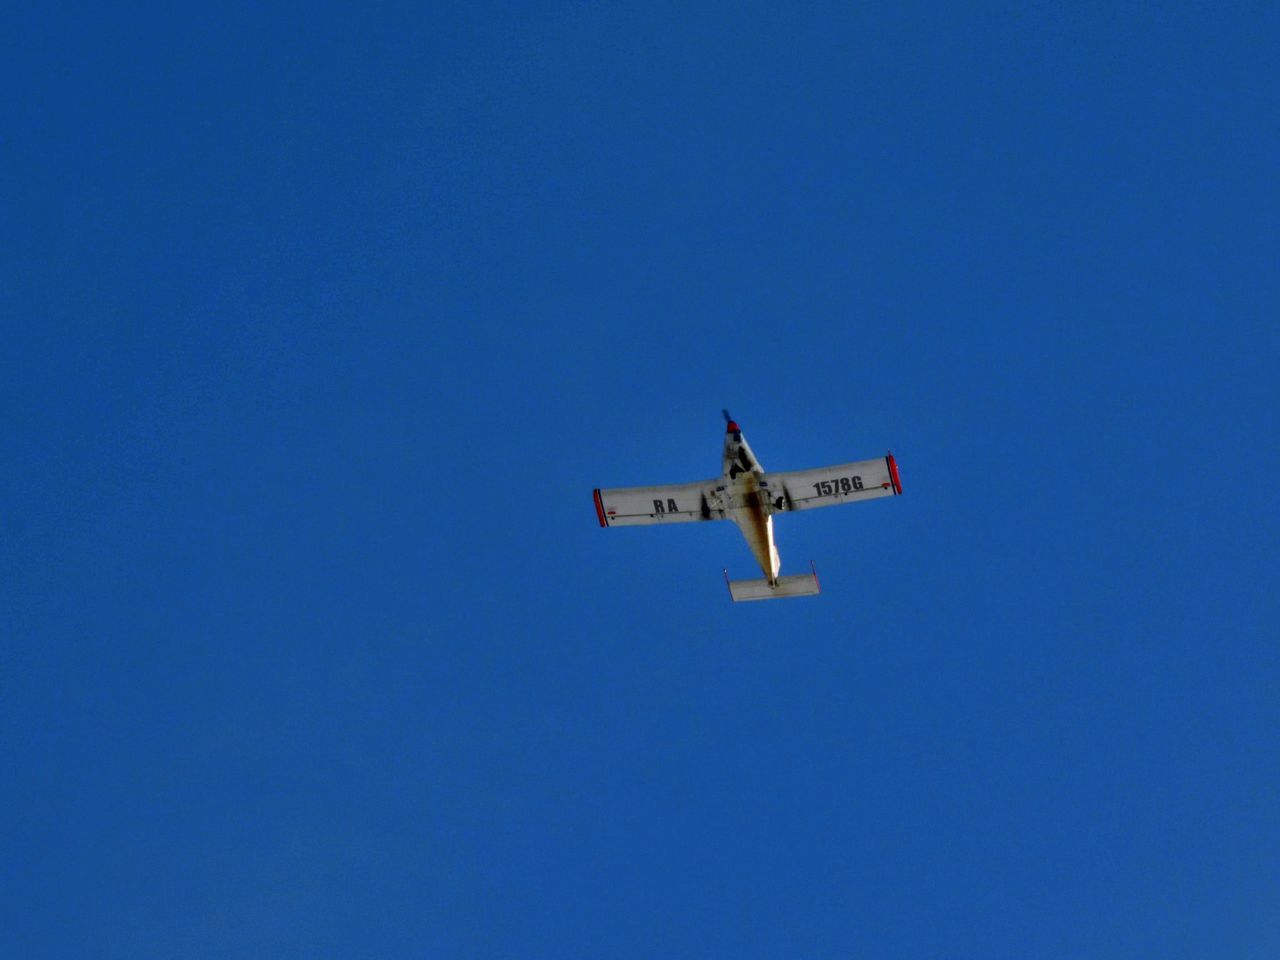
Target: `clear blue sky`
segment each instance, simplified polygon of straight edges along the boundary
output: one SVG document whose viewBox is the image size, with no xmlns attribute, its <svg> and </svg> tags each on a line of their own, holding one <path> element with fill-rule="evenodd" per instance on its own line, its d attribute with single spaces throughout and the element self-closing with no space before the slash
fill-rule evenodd
<svg viewBox="0 0 1280 960">
<path fill-rule="evenodd" d="M 0 955 L 18 958 L 1148 958 L 1273 958 L 1280 953 L 1280 430 L 1280 137 L 1275 4 L 824 4 L 246 5 L 25 5 L 4 13 L 0 158 Z M 767 467 L 781 471 L 896 452 L 906 496 L 779 520 L 784 572 L 818 563 L 820 598 L 731 606 L 720 575 L 755 569 L 732 525 L 599 530 L 591 488 L 699 480 L 717 471 L 726 405 Z"/>
</svg>

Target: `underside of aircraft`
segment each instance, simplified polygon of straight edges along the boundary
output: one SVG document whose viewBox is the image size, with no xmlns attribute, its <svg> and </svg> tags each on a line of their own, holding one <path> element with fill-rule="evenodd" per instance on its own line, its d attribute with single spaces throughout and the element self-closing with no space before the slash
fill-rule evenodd
<svg viewBox="0 0 1280 960">
<path fill-rule="evenodd" d="M 773 517 L 777 514 L 899 495 L 903 491 L 897 464 L 891 453 L 879 458 L 793 472 L 772 473 L 765 471 L 728 411 L 723 411 L 727 425 L 724 439 L 721 475 L 710 480 L 685 484 L 594 490 L 594 502 L 601 527 L 665 524 L 730 519 L 739 527 L 764 574 L 762 579 L 731 581 L 725 575 L 733 600 L 738 601 L 813 595 L 820 591 L 815 569 L 806 574 L 780 576 L 780 557 L 774 540 Z"/>
</svg>

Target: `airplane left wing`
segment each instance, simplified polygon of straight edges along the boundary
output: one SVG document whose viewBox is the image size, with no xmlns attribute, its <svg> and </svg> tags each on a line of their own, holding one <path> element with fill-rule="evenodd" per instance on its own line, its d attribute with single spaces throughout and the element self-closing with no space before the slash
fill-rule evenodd
<svg viewBox="0 0 1280 960">
<path fill-rule="evenodd" d="M 802 471 L 766 474 L 767 487 L 775 508 L 784 511 L 803 510 L 900 494 L 902 489 L 896 461 L 890 453 L 885 457 L 872 460 L 848 463 Z"/>
<path fill-rule="evenodd" d="M 691 484 L 605 489 L 596 489 L 593 493 L 597 517 L 601 526 L 649 525 L 720 519 L 724 517 L 717 488 L 723 481 L 716 479 Z"/>
</svg>

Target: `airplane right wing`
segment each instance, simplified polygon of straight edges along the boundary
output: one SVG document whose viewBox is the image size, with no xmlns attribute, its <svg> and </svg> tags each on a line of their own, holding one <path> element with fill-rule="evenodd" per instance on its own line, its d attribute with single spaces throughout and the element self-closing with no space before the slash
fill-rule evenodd
<svg viewBox="0 0 1280 960">
<path fill-rule="evenodd" d="M 882 458 L 799 471 L 766 474 L 767 487 L 775 508 L 784 511 L 804 510 L 901 494 L 902 488 L 897 465 L 891 453 Z"/>
<path fill-rule="evenodd" d="M 598 521 L 601 526 L 650 525 L 720 519 L 725 516 L 717 489 L 724 483 L 718 478 L 697 483 L 629 488 L 597 489 L 593 492 Z"/>
</svg>

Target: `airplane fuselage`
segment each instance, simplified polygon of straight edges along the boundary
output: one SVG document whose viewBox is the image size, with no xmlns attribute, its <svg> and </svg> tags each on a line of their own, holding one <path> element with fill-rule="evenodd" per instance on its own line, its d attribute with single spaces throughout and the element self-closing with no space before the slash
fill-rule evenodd
<svg viewBox="0 0 1280 960">
<path fill-rule="evenodd" d="M 726 431 L 723 456 L 722 485 L 714 492 L 720 499 L 719 509 L 738 526 L 770 584 L 776 583 L 780 568 L 780 559 L 774 539 L 772 515 L 774 504 L 764 470 L 735 422 L 730 419 Z"/>
</svg>

